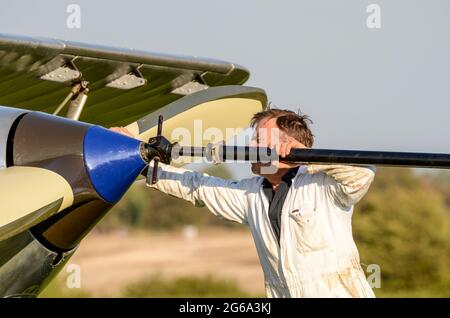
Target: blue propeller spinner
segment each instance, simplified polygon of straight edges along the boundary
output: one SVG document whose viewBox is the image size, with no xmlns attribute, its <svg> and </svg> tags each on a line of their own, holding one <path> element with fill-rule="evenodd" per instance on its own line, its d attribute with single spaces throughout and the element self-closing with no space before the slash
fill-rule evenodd
<svg viewBox="0 0 450 318">
<path fill-rule="evenodd" d="M 147 162 L 143 159 L 140 151 L 142 142 L 133 138 L 117 133 L 99 126 L 92 126 L 87 132 L 84 139 L 84 158 L 86 167 L 91 181 L 97 192 L 107 201 L 111 203 L 117 202 L 128 189 L 137 177 L 146 166 Z"/>
<path fill-rule="evenodd" d="M 172 149 L 177 143 L 171 144 L 167 139 L 162 136 L 162 128 L 163 118 L 161 114 L 158 119 L 157 137 L 151 137 L 148 143 L 144 143 L 140 141 L 104 128 L 99 126 L 92 126 L 87 132 L 84 139 L 84 161 L 91 181 L 98 194 L 102 195 L 102 198 L 110 203 L 114 203 L 119 200 L 147 165 L 149 161 L 154 160 L 154 167 L 151 180 L 153 184 L 157 182 L 157 176 L 158 162 L 161 161 L 168 164 L 171 162 L 171 155 Z"/>
</svg>

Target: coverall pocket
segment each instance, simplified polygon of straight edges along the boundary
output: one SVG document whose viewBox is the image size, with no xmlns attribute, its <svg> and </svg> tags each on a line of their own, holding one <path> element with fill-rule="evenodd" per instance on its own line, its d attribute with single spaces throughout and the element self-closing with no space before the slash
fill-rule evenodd
<svg viewBox="0 0 450 318">
<path fill-rule="evenodd" d="M 313 205 L 304 205 L 294 209 L 290 213 L 292 234 L 297 250 L 301 253 L 305 253 L 312 252 L 327 248 L 330 245 L 330 241 L 326 232 L 326 227 L 321 220 L 317 210 L 315 209 Z"/>
</svg>

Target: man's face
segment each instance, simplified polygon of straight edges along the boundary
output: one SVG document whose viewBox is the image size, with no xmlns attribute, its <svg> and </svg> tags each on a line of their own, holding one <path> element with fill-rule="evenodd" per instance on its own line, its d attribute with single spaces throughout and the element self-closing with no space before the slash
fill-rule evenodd
<svg viewBox="0 0 450 318">
<path fill-rule="evenodd" d="M 297 163 L 289 163 L 279 162 L 280 146 L 284 150 L 280 153 L 289 154 L 289 149 L 286 153 L 287 147 L 307 148 L 303 144 L 279 129 L 276 123 L 277 118 L 268 118 L 266 119 L 262 119 L 255 129 L 255 132 L 250 143 L 250 146 L 255 147 L 268 147 L 276 150 L 276 157 L 271 157 L 269 162 L 252 162 L 251 164 L 252 172 L 257 175 L 266 176 L 279 173 L 284 174 L 286 169 L 290 169 L 301 164 Z M 265 158 L 266 160 L 270 158 Z"/>
<path fill-rule="evenodd" d="M 280 131 L 276 123 L 276 118 L 269 118 L 267 119 L 262 119 L 257 126 L 254 134 L 250 143 L 250 146 L 257 147 L 268 147 L 272 149 L 277 147 L 280 138 L 284 133 Z M 266 175 L 277 172 L 278 168 L 282 168 L 283 163 L 279 163 L 277 159 L 266 163 L 258 162 L 251 162 L 251 168 L 253 173 L 259 175 Z"/>
</svg>

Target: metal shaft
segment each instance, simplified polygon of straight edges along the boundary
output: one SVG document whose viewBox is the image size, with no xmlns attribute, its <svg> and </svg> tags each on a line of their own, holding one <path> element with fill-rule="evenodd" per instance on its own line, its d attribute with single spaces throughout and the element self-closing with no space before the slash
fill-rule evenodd
<svg viewBox="0 0 450 318">
<path fill-rule="evenodd" d="M 302 149 L 300 148 L 292 149 L 289 155 L 284 158 L 278 158 L 275 152 L 269 148 L 264 147 L 230 146 L 219 146 L 219 148 L 216 153 L 221 161 L 232 160 L 259 161 L 266 162 L 270 160 L 278 159 L 282 162 L 315 163 L 365 164 L 389 166 L 424 167 L 429 168 L 450 168 L 450 154 L 436 153 L 393 152 L 381 151 L 340 150 L 326 149 Z M 207 154 L 207 147 L 181 147 L 176 155 L 197 157 L 201 156 L 206 157 L 211 154 Z"/>
</svg>

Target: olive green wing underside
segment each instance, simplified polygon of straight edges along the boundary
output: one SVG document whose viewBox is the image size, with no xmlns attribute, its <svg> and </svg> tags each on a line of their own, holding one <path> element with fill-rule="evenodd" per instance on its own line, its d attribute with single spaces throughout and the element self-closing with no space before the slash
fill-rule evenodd
<svg viewBox="0 0 450 318">
<path fill-rule="evenodd" d="M 0 105 L 53 113 L 69 93 L 73 83 L 81 80 L 89 82 L 88 100 L 79 120 L 108 127 L 120 125 L 125 126 L 187 95 L 210 87 L 228 85 L 241 85 L 249 78 L 249 71 L 238 65 L 226 62 L 208 59 L 157 54 L 129 49 L 123 49 L 58 40 L 5 35 L 0 34 Z"/>
</svg>

